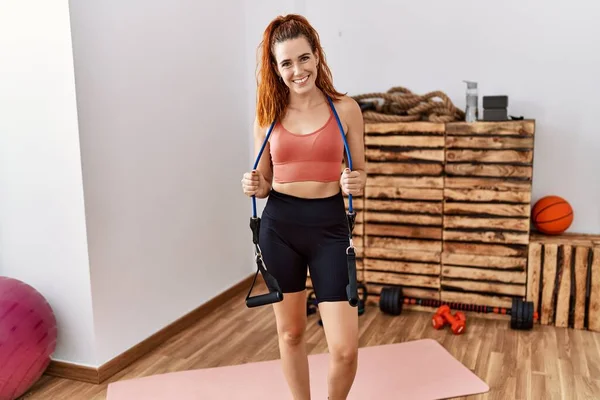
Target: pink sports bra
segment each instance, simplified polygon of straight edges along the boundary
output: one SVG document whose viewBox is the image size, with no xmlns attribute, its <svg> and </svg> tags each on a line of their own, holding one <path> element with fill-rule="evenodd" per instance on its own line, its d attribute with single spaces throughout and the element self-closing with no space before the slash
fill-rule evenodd
<svg viewBox="0 0 600 400">
<path fill-rule="evenodd" d="M 277 122 L 273 129 L 272 136 L 270 140 L 270 149 L 273 165 L 273 178 L 275 182 L 282 183 L 302 181 L 315 181 L 324 182 L 339 181 L 341 172 L 344 152 L 344 143 L 333 113 L 330 107 L 330 116 L 324 126 L 309 134 L 295 134 L 285 129 L 281 123 Z"/>
</svg>

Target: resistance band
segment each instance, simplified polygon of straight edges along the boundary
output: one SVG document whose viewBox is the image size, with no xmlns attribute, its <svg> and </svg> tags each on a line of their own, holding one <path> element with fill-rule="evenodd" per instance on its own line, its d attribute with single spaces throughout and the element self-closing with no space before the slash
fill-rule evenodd
<svg viewBox="0 0 600 400">
<path fill-rule="evenodd" d="M 279 302 L 283 300 L 283 294 L 277 281 L 266 269 L 259 244 L 259 235 L 261 218 L 257 216 L 256 198 L 253 194 L 252 199 L 253 213 L 250 219 L 250 225 L 253 235 L 253 241 L 255 248 L 255 258 L 257 265 L 257 271 L 255 275 L 251 286 L 246 298 L 246 305 L 250 308 Z M 355 249 L 353 243 L 352 234 L 355 223 L 356 214 L 353 208 L 352 199 L 352 194 L 348 195 L 349 204 L 347 216 L 349 231 L 349 245 L 346 251 L 347 259 L 349 282 L 346 287 L 347 297 L 350 305 L 354 307 L 358 305 L 356 258 Z M 328 95 L 327 99 L 334 114 L 343 140 L 348 162 L 348 168 L 352 171 L 352 159 L 342 124 L 332 101 Z M 250 297 L 251 293 L 256 281 L 259 272 L 261 273 L 269 290 L 269 293 Z M 260 159 L 275 125 L 276 121 L 273 121 L 263 142 L 253 167 L 253 171 L 257 169 Z"/>
</svg>

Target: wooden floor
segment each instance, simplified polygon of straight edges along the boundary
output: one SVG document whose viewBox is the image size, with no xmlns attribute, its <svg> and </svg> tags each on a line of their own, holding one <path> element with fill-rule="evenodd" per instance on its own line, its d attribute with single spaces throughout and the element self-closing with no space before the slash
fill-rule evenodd
<svg viewBox="0 0 600 400">
<path fill-rule="evenodd" d="M 458 359 L 492 387 L 489 393 L 479 396 L 472 396 L 467 399 L 548 399 L 600 399 L 600 333 L 536 325 L 532 331 L 514 331 L 509 328 L 507 320 L 495 320 L 467 312 L 467 333 L 457 337 L 447 330 L 437 331 L 430 326 L 430 312 L 409 310 L 398 316 L 389 316 L 381 313 L 375 305 L 370 305 L 360 319 L 360 347 L 401 342 L 423 338 L 432 338 L 438 341 Z M 273 313 L 270 307 L 247 309 L 244 304 L 244 292 L 196 324 L 101 385 L 88 384 L 44 376 L 24 398 L 33 399 L 97 400 L 106 398 L 107 384 L 113 381 L 174 371 L 220 366 L 275 359 L 279 357 Z M 311 315 L 307 332 L 308 350 L 312 353 L 327 352 L 327 347 L 322 328 L 317 324 L 318 316 Z"/>
</svg>

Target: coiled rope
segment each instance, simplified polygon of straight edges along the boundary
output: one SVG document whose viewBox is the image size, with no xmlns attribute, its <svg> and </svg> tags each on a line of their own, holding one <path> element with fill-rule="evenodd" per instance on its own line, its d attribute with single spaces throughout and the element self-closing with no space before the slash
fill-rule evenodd
<svg viewBox="0 0 600 400">
<path fill-rule="evenodd" d="M 433 91 L 422 95 L 418 95 L 403 87 L 393 87 L 386 92 L 378 93 L 369 93 L 358 95 L 352 97 L 360 104 L 363 111 L 363 118 L 365 123 L 384 122 L 407 122 L 414 121 L 451 122 L 459 120 L 464 120 L 465 114 L 463 110 L 457 109 L 446 94 L 440 91 Z"/>
</svg>

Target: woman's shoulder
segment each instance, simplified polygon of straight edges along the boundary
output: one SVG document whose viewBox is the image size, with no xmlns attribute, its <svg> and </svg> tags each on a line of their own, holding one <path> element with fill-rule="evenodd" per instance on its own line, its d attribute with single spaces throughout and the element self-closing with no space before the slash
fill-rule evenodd
<svg viewBox="0 0 600 400">
<path fill-rule="evenodd" d="M 361 110 L 359 105 L 357 101 L 351 97 L 347 95 L 342 95 L 334 101 L 334 105 L 337 109 L 345 114 L 355 115 L 356 113 L 361 114 Z"/>
<path fill-rule="evenodd" d="M 334 100 L 334 106 L 340 117 L 344 122 L 350 125 L 358 124 L 362 124 L 362 111 L 357 101 L 351 97 L 347 95 L 343 95 Z"/>
</svg>

